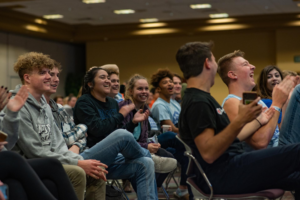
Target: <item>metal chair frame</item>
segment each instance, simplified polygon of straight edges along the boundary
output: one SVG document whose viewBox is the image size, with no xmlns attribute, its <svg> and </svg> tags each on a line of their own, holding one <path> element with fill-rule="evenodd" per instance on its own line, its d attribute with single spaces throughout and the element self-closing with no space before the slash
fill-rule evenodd
<svg viewBox="0 0 300 200">
<path fill-rule="evenodd" d="M 186 173 L 189 176 L 191 170 L 189 169 L 193 167 L 194 162 L 203 177 L 206 183 L 210 190 L 210 194 L 208 195 L 202 194 L 200 191 L 202 190 L 199 188 L 195 188 L 191 183 L 191 181 L 195 176 L 196 175 L 188 177 L 187 182 L 191 187 L 192 191 L 192 192 L 196 198 L 194 197 L 195 200 L 197 199 L 202 200 L 239 200 L 243 199 L 248 200 L 265 200 L 269 199 L 263 196 L 258 196 L 252 195 L 254 196 L 236 197 L 229 197 L 231 198 L 224 197 L 220 197 L 223 195 L 215 195 L 214 197 L 212 184 L 210 182 L 201 166 L 194 156 L 193 157 L 192 152 L 191 148 L 176 135 L 177 139 L 185 146 L 186 150 L 184 154 L 186 156 L 189 158 L 189 162 L 188 167 Z M 281 196 L 277 198 L 274 200 L 279 200 L 283 197 Z M 224 195 L 222 196 L 226 196 L 228 195 Z"/>
</svg>

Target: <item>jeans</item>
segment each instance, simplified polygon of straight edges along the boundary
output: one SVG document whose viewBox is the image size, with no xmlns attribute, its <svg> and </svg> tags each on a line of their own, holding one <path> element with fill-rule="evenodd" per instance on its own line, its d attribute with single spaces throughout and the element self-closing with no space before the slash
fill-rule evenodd
<svg viewBox="0 0 300 200">
<path fill-rule="evenodd" d="M 86 150 L 80 154 L 84 159 L 94 159 L 99 160 L 104 163 L 108 166 L 108 170 L 107 179 L 129 179 L 133 187 L 137 193 L 138 199 L 149 200 L 157 200 L 158 198 L 155 177 L 154 163 L 152 159 L 149 151 L 141 147 L 134 139 L 133 134 L 123 129 L 118 129 L 107 136 L 106 138 L 99 142 L 89 149 Z"/>
<path fill-rule="evenodd" d="M 271 148 L 244 153 L 232 156 L 222 164 L 219 164 L 215 166 L 212 164 L 206 174 L 212 185 L 215 194 L 234 194 L 251 193 L 263 190 L 278 188 L 289 191 L 295 191 L 296 195 L 295 199 L 299 200 L 300 184 L 300 144 L 293 144 L 280 147 Z M 197 169 L 198 177 L 197 183 L 202 190 L 207 193 L 209 190 L 205 182 Z"/>
<path fill-rule="evenodd" d="M 280 146 L 290 144 L 300 143 L 300 85 L 297 85 L 294 89 L 288 104 L 280 130 L 279 143 Z"/>
</svg>

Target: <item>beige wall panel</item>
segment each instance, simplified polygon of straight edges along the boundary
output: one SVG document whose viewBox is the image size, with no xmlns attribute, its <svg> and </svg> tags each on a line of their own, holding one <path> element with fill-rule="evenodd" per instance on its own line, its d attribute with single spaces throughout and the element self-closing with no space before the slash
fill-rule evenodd
<svg viewBox="0 0 300 200">
<path fill-rule="evenodd" d="M 88 68 L 94 65 L 101 65 L 111 63 L 117 64 L 120 68 L 121 81 L 124 81 L 135 73 L 139 73 L 149 78 L 159 68 L 163 68 L 167 67 L 174 72 L 181 74 L 181 72 L 175 60 L 175 55 L 179 47 L 187 42 L 198 41 L 204 41 L 213 40 L 215 43 L 214 54 L 217 59 L 224 55 L 237 49 L 242 50 L 246 52 L 246 58 L 257 67 L 256 74 L 266 65 L 275 63 L 275 33 L 271 31 L 248 31 L 240 32 L 214 32 L 199 36 L 195 36 L 160 38 L 149 38 L 133 40 L 88 42 L 86 46 L 87 60 L 87 66 Z M 228 92 L 227 88 L 218 76 L 212 89 L 212 95 L 216 98 L 219 103 L 227 96 Z"/>
<path fill-rule="evenodd" d="M 8 83 L 7 70 L 8 65 L 7 62 L 7 34 L 3 33 L 0 32 L 0 86 L 9 84 Z"/>
</svg>

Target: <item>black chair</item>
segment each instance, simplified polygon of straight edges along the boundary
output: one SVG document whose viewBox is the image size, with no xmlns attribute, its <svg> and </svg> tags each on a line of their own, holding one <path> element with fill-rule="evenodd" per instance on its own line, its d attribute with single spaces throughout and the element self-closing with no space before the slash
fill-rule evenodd
<svg viewBox="0 0 300 200">
<path fill-rule="evenodd" d="M 187 182 L 190 186 L 195 199 L 207 200 L 205 199 L 212 200 L 210 199 L 217 200 L 268 200 L 280 200 L 284 194 L 284 190 L 280 189 L 273 189 L 261 191 L 254 193 L 245 194 L 241 194 L 219 195 L 221 194 L 215 195 L 213 193 L 213 187 L 210 182 L 198 161 L 195 158 L 192 153 L 192 152 L 191 148 L 180 139 L 177 134 L 177 139 L 184 144 L 184 145 L 186 149 L 185 154 L 189 159 L 189 163 L 186 174 L 187 174 L 188 178 L 187 177 Z M 205 193 L 199 188 L 195 182 L 195 175 L 191 176 L 189 175 L 193 174 L 193 172 L 196 167 L 197 167 L 207 184 L 210 189 L 210 194 Z"/>
</svg>

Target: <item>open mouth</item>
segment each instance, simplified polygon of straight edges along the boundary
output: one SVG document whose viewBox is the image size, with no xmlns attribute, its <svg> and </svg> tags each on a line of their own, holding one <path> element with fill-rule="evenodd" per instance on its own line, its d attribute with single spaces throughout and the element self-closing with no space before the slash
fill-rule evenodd
<svg viewBox="0 0 300 200">
<path fill-rule="evenodd" d="M 251 73 L 250 76 L 250 78 L 254 78 L 254 73 Z"/>
<path fill-rule="evenodd" d="M 168 91 L 171 92 L 173 92 L 173 88 L 175 87 L 168 87 Z"/>
</svg>

